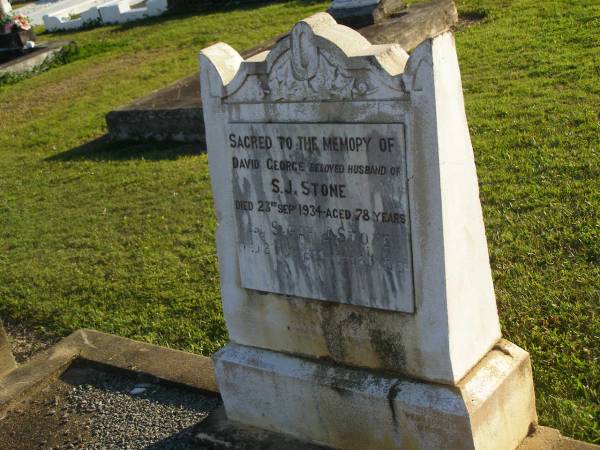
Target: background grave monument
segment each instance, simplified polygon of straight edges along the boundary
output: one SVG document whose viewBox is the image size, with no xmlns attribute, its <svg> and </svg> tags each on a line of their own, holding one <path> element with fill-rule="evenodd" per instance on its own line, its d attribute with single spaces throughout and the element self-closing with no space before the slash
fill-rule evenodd
<svg viewBox="0 0 600 450">
<path fill-rule="evenodd" d="M 7 0 L 0 0 L 0 15 L 4 15 L 8 14 L 12 12 L 12 8 L 10 2 Z"/>
<path fill-rule="evenodd" d="M 407 7 L 402 0 L 333 0 L 327 12 L 339 23 L 353 27 L 360 27 L 373 24 L 407 11 Z"/>
<path fill-rule="evenodd" d="M 537 421 L 529 354 L 501 338 L 478 191 L 476 171 L 464 109 L 459 69 L 452 33 L 444 33 L 420 44 L 410 56 L 399 45 L 373 45 L 323 12 L 301 22 L 271 50 L 246 59 L 222 42 L 204 50 L 201 55 L 201 84 L 211 176 L 219 225 L 217 233 L 223 307 L 231 343 L 215 355 L 216 374 L 229 420 L 286 434 L 314 443 L 347 449 L 515 449 Z"/>
<path fill-rule="evenodd" d="M 367 24 L 372 23 L 373 12 L 376 10 L 381 0 L 333 0 L 327 12 L 339 22 L 349 25 L 354 24 L 355 21 L 361 22 L 361 21 Z"/>
</svg>

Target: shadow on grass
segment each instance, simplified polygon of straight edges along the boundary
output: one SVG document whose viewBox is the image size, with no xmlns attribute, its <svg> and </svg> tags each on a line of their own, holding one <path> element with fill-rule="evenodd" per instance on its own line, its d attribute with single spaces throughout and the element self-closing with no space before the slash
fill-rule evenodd
<svg viewBox="0 0 600 450">
<path fill-rule="evenodd" d="M 458 24 L 454 27 L 459 31 L 463 29 L 477 24 L 486 21 L 488 14 L 485 9 L 475 9 L 471 10 L 459 11 L 459 19 Z"/>
<path fill-rule="evenodd" d="M 92 141 L 64 152 L 57 154 L 45 159 L 48 162 L 89 161 L 112 161 L 145 160 L 157 161 L 162 160 L 173 160 L 187 156 L 197 156 L 204 152 L 202 144 L 198 143 L 181 143 L 175 142 L 153 143 L 121 142 L 112 142 L 107 134 Z"/>
</svg>

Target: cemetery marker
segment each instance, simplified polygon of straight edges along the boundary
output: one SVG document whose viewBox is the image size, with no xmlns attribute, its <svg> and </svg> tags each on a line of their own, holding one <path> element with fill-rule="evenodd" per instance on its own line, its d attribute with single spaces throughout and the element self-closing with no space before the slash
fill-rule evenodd
<svg viewBox="0 0 600 450">
<path fill-rule="evenodd" d="M 201 86 L 212 184 L 219 224 L 217 234 L 223 308 L 231 343 L 214 356 L 217 378 L 229 420 L 290 435 L 309 442 L 345 449 L 515 449 L 537 420 L 529 354 L 501 338 L 473 157 L 464 107 L 458 62 L 452 34 L 447 32 L 421 43 L 410 56 L 399 45 L 371 45 L 364 37 L 321 13 L 300 22 L 271 50 L 246 59 L 222 42 L 201 52 Z"/>
</svg>

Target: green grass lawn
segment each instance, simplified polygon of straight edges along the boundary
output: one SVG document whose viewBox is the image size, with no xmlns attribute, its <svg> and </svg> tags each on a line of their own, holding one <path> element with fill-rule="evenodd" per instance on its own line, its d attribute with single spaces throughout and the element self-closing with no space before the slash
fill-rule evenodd
<svg viewBox="0 0 600 450">
<path fill-rule="evenodd" d="M 82 326 L 208 355 L 228 340 L 221 314 L 214 238 L 215 222 L 206 156 L 185 146 L 84 145 L 106 133 L 104 115 L 112 109 L 197 70 L 197 52 L 202 48 L 221 39 L 241 50 L 288 29 L 296 20 L 326 8 L 327 2 L 294 1 L 270 6 L 156 19 L 134 25 L 106 27 L 39 38 L 75 39 L 81 50 L 72 62 L 18 82 L 0 85 L 0 316 L 42 333 L 60 337 Z M 485 12 L 485 21 L 459 31 L 457 38 L 468 116 L 475 150 L 492 265 L 504 336 L 532 353 L 540 421 L 576 438 L 600 443 L 599 283 L 600 225 L 600 3 L 596 0 L 460 0 L 461 13 Z"/>
</svg>

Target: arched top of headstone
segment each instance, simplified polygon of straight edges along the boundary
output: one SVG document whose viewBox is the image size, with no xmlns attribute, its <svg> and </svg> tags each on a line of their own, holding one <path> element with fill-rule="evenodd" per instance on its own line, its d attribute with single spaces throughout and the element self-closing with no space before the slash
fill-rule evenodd
<svg viewBox="0 0 600 450">
<path fill-rule="evenodd" d="M 401 95 L 404 90 L 402 75 L 409 58 L 408 54 L 397 44 L 372 45 L 360 34 L 348 27 L 338 24 L 328 13 L 318 13 L 296 24 L 288 35 L 284 38 L 270 51 L 261 53 L 247 60 L 243 59 L 233 48 L 223 43 L 216 44 L 202 51 L 202 55 L 213 65 L 221 80 L 221 86 L 211 86 L 211 94 L 222 98 L 229 103 L 247 102 L 258 98 L 265 102 L 300 102 L 338 100 L 372 100 Z"/>
</svg>

